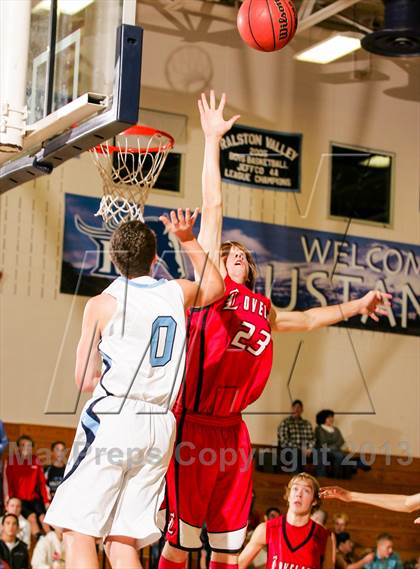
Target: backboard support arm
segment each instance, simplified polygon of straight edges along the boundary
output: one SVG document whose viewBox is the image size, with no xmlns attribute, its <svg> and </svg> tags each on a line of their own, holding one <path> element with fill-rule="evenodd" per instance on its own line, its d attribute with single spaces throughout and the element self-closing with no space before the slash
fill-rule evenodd
<svg viewBox="0 0 420 569">
<path fill-rule="evenodd" d="M 118 134 L 130 126 L 137 123 L 140 97 L 143 31 L 142 27 L 126 24 L 122 24 L 118 29 L 117 36 L 116 59 L 112 107 L 95 116 L 78 126 L 53 138 L 45 143 L 42 149 L 31 155 L 22 156 L 3 165 L 0 169 L 0 194 L 28 181 L 51 172 L 56 167 L 96 145 Z"/>
</svg>

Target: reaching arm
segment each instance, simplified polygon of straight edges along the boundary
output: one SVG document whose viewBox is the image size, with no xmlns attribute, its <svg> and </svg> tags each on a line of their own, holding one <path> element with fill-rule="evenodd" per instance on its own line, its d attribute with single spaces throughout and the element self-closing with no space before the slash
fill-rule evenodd
<svg viewBox="0 0 420 569">
<path fill-rule="evenodd" d="M 198 216 L 198 210 L 197 208 L 192 216 L 188 208 L 184 217 L 182 209 L 178 209 L 178 214 L 174 211 L 170 211 L 170 218 L 161 215 L 160 219 L 164 224 L 167 230 L 170 231 L 178 238 L 191 261 L 198 279 L 195 283 L 181 278 L 177 281 L 183 290 L 185 303 L 186 308 L 193 306 L 205 306 L 214 302 L 223 296 L 225 289 L 224 282 L 220 273 L 213 262 L 194 237 L 192 232 L 192 228 Z"/>
<path fill-rule="evenodd" d="M 374 561 L 375 555 L 375 553 L 371 552 L 365 555 L 359 560 L 355 562 L 346 565 L 346 569 L 361 569 L 365 566 L 370 564 Z"/>
<path fill-rule="evenodd" d="M 75 379 L 77 387 L 83 392 L 92 392 L 100 378 L 100 373 L 101 359 L 98 348 L 98 344 L 101 336 L 101 331 L 114 312 L 116 307 L 116 302 L 114 298 L 106 294 L 102 294 L 90 299 L 86 305 L 83 318 L 81 336 L 77 347 L 76 358 Z"/>
<path fill-rule="evenodd" d="M 322 307 L 310 309 L 302 312 L 294 311 L 281 311 L 272 307 L 270 314 L 270 322 L 273 331 L 280 332 L 290 332 L 309 331 L 332 325 L 357 315 L 368 315 L 375 321 L 379 320 L 377 314 L 386 315 L 387 313 L 386 307 L 390 305 L 389 300 L 392 295 L 378 291 L 371 291 L 359 299 L 332 306 Z"/>
<path fill-rule="evenodd" d="M 220 140 L 240 116 L 236 115 L 226 122 L 223 117 L 223 112 L 227 98 L 224 93 L 217 108 L 214 91 L 211 90 L 209 103 L 204 93 L 202 94 L 198 104 L 202 129 L 205 137 L 205 148 L 202 175 L 202 214 L 200 230 L 198 240 L 203 249 L 208 252 L 211 259 L 219 269 L 220 257 L 220 251 L 223 213 L 221 179 L 219 159 L 220 159 Z M 221 265 L 220 270 L 224 272 L 225 268 Z"/>
<path fill-rule="evenodd" d="M 320 497 L 324 499 L 338 499 L 345 502 L 356 502 L 379 507 L 389 510 L 410 513 L 420 509 L 420 493 L 408 496 L 404 495 L 388 494 L 374 494 L 355 492 L 349 491 L 337 486 L 325 487 L 320 489 Z"/>
<path fill-rule="evenodd" d="M 342 553 L 338 552 L 336 556 L 335 565 L 336 569 L 361 569 L 365 566 L 373 562 L 375 555 L 374 553 L 368 553 L 359 560 L 355 562 L 351 563 L 347 563 Z"/>
<path fill-rule="evenodd" d="M 265 546 L 267 542 L 266 533 L 266 523 L 260 523 L 254 531 L 249 542 L 239 556 L 238 563 L 238 569 L 244 569 L 249 566 L 252 561 L 261 550 Z"/>
</svg>

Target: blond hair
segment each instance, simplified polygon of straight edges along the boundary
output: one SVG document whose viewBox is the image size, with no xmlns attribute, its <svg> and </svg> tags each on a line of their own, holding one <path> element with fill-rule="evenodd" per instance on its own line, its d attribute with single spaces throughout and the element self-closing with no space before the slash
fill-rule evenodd
<svg viewBox="0 0 420 569">
<path fill-rule="evenodd" d="M 347 514 L 345 513 L 336 513 L 335 515 L 334 513 L 333 520 L 334 522 L 339 519 L 343 519 L 343 521 L 347 524 L 349 520 L 349 518 Z"/>
</svg>

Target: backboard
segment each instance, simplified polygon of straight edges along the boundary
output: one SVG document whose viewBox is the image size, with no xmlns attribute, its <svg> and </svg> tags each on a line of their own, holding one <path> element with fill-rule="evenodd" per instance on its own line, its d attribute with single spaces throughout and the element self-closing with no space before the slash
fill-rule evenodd
<svg viewBox="0 0 420 569">
<path fill-rule="evenodd" d="M 1 105 L 1 142 L 7 141 L 0 149 L 0 193 L 46 173 L 71 158 L 137 123 L 140 92 L 143 29 L 135 25 L 136 0 L 22 0 L 5 3 L 26 11 L 23 18 L 14 10 L 3 13 L 4 29 L 10 30 L 6 38 L 2 33 L 3 68 L 9 63 L 9 73 L 2 72 L 0 89 Z M 24 110 L 21 144 L 8 144 L 6 128 L 12 121 L 10 109 L 17 108 L 13 100 L 18 89 Z M 20 59 L 13 69 L 10 62 L 20 49 L 22 60 L 27 60 L 26 74 Z M 24 74 L 24 80 L 7 90 L 3 87 L 10 84 L 20 72 Z M 27 30 L 19 23 L 26 18 Z"/>
</svg>

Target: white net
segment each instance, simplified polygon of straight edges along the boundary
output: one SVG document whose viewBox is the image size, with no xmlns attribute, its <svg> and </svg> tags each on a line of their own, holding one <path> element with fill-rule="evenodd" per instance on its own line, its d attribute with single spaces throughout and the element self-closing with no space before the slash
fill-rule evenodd
<svg viewBox="0 0 420 569">
<path fill-rule="evenodd" d="M 154 185 L 174 142 L 172 137 L 166 133 L 145 127 L 136 126 L 129 129 L 119 136 L 115 146 L 111 145 L 107 142 L 93 148 L 91 152 L 103 183 L 103 195 L 99 209 L 95 215 L 99 215 L 107 222 L 112 222 L 118 224 L 132 220 L 143 220 L 144 207 L 151 189 Z"/>
</svg>

